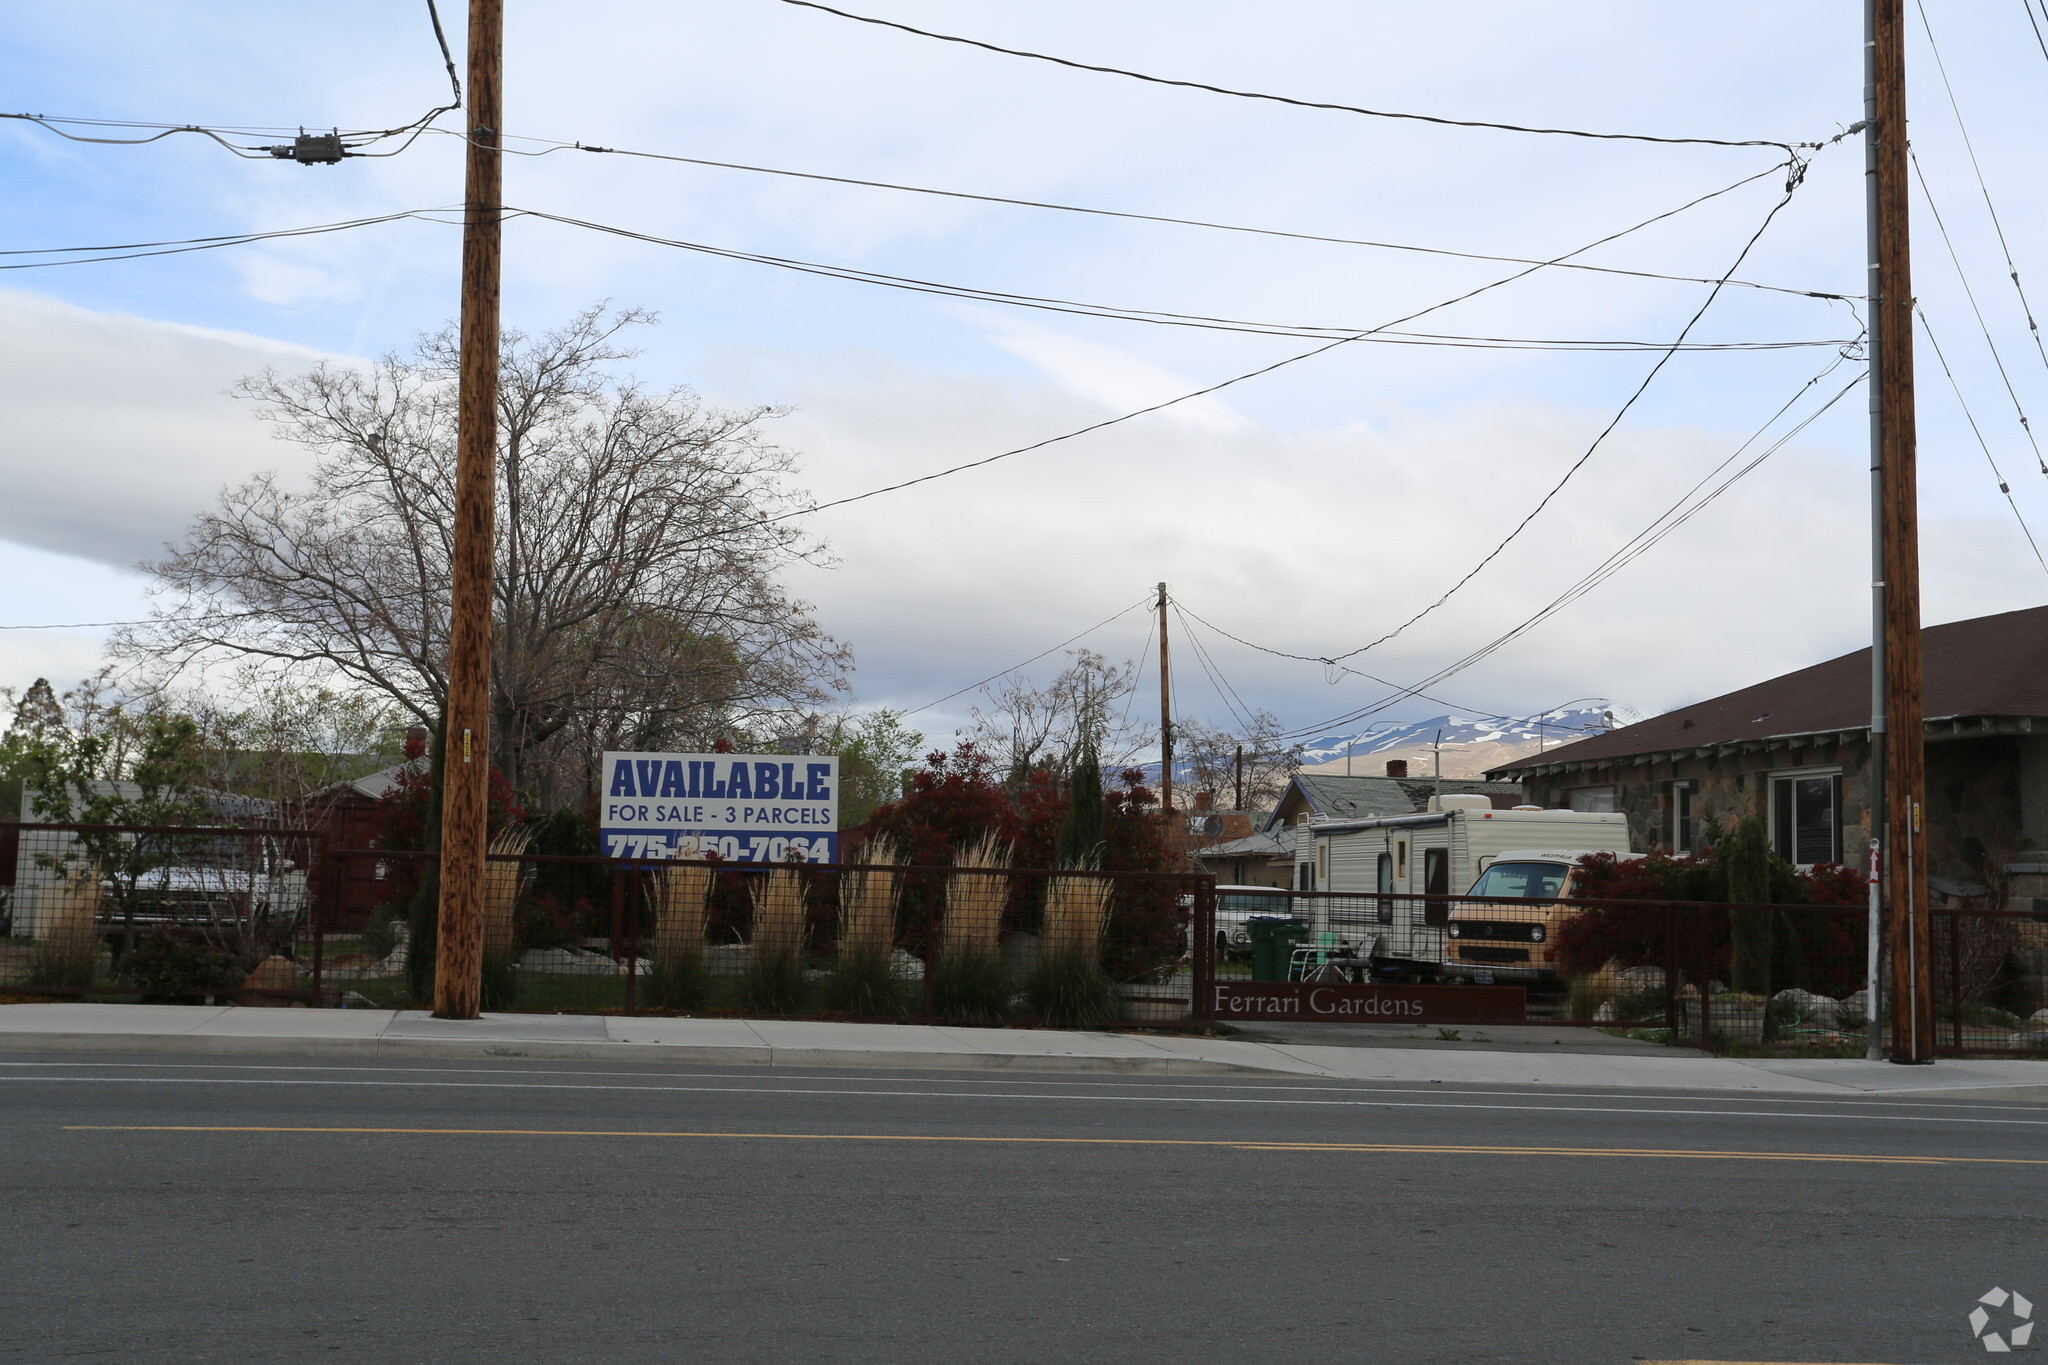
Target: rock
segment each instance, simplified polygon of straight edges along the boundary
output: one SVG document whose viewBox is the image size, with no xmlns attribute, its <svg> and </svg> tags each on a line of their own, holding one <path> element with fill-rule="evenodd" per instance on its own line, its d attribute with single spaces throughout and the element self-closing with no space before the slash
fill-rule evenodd
<svg viewBox="0 0 2048 1365">
<path fill-rule="evenodd" d="M 2014 1049 L 2025 1050 L 2035 1050 L 2048 1049 L 2048 1028 L 2019 1031 L 2012 1033 L 2008 1040 L 2008 1046 Z"/>
<path fill-rule="evenodd" d="M 899 948 L 892 950 L 890 974 L 893 979 L 908 981 L 923 981 L 925 972 L 923 961 Z"/>
<path fill-rule="evenodd" d="M 618 966 L 602 955 L 564 948 L 527 950 L 518 963 L 520 970 L 557 973 L 587 973 L 599 971 L 619 971 Z"/>
<path fill-rule="evenodd" d="M 2035 1011 L 2030 1017 L 2029 1022 L 2036 1024 L 2048 1025 L 2048 1008 Z"/>
<path fill-rule="evenodd" d="M 297 990 L 300 986 L 300 975 L 298 966 L 289 959 L 281 956 L 271 956 L 259 963 L 242 984 L 244 989 L 277 990 Z"/>
<path fill-rule="evenodd" d="M 616 973 L 622 976 L 628 975 L 641 976 L 647 975 L 652 970 L 652 962 L 647 958 L 619 959 L 616 965 Z"/>
<path fill-rule="evenodd" d="M 1613 1022 L 1617 1017 L 1613 1001 L 1603 1001 L 1593 1015 L 1593 1021 L 1597 1023 L 1604 1023 Z"/>
<path fill-rule="evenodd" d="M 1838 1029 L 1843 1008 L 1842 1003 L 1832 998 L 1815 994 L 1796 987 L 1776 993 L 1773 1002 L 1787 1004 L 1794 1010 L 1800 1023 L 1831 1030 Z"/>
<path fill-rule="evenodd" d="M 343 994 L 340 1003 L 340 1008 L 376 1008 L 375 1002 L 355 991 L 350 991 Z"/>
<path fill-rule="evenodd" d="M 1625 989 L 1637 992 L 1663 990 L 1665 983 L 1665 973 L 1663 968 L 1653 965 L 1643 965 L 1623 969 L 1615 974 L 1615 980 Z"/>
</svg>

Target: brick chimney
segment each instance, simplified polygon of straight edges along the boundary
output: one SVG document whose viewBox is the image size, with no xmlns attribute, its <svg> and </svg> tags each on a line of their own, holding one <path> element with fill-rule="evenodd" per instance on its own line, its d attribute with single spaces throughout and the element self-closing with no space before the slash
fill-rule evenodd
<svg viewBox="0 0 2048 1365">
<path fill-rule="evenodd" d="M 1214 810 L 1214 791 L 1197 791 L 1194 798 L 1194 809 L 1196 813 L 1208 813 Z"/>
<path fill-rule="evenodd" d="M 1407 761 L 1403 759 L 1391 759 L 1386 761 L 1385 770 L 1385 776 L 1392 778 L 1405 778 L 1409 775 Z"/>
</svg>

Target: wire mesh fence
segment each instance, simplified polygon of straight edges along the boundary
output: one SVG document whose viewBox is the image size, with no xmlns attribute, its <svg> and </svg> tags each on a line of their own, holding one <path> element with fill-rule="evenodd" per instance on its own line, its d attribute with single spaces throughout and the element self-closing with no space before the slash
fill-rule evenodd
<svg viewBox="0 0 2048 1365">
<path fill-rule="evenodd" d="M 625 1011 L 860 1019 L 924 1019 L 977 1024 L 1178 1024 L 1196 1014 L 1197 923 L 1211 913 L 1211 879 L 1197 875 L 1011 869 L 988 860 L 949 867 L 910 867 L 892 864 L 768 865 L 681 860 L 655 862 L 505 853 L 488 858 L 484 918 L 484 1002 L 487 1009 Z M 388 894 L 376 905 L 352 891 L 356 922 L 325 925 L 321 979 L 352 1004 L 399 1006 L 421 998 L 423 940 L 431 927 L 419 908 L 431 891 L 432 857 L 346 850 L 329 855 L 332 882 L 341 887 L 383 886 Z"/>
<path fill-rule="evenodd" d="M 59 998 L 84 995 L 164 1001 L 219 999 L 252 1003 L 317 1004 L 318 929 L 311 911 L 319 856 L 319 841 L 301 829 L 132 825 L 7 825 L 0 875 L 0 992 L 23 991 Z"/>
<path fill-rule="evenodd" d="M 1515 899 L 1216 888 L 1207 876 L 1009 868 L 994 847 L 961 849 L 952 867 L 646 861 L 517 853 L 509 842 L 487 860 L 484 1001 L 488 1010 L 628 1012 L 1069 1026 L 1204 1024 L 1246 1018 L 1566 1024 L 1611 1030 L 1646 1042 L 1825 1055 L 1861 1055 L 1869 1013 L 1865 906 Z M 286 828 L 0 825 L 0 998 L 93 998 L 410 1008 L 432 1000 L 437 860 L 429 853 L 330 848 L 320 832 Z M 1951 1054 L 2048 1055 L 2048 916 L 1999 910 L 1936 908 L 1929 959 L 1938 1049 Z"/>
</svg>

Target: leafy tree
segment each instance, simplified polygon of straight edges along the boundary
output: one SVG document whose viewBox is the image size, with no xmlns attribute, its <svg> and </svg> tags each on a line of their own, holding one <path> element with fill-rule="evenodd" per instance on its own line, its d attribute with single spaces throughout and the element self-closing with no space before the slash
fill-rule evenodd
<svg viewBox="0 0 2048 1365">
<path fill-rule="evenodd" d="M 854 828 L 864 824 L 878 807 L 903 797 L 906 777 L 926 739 L 904 723 L 902 713 L 884 707 L 836 727 L 830 743 L 818 747 L 824 752 L 836 752 L 840 762 L 840 819 L 842 828 Z"/>
</svg>

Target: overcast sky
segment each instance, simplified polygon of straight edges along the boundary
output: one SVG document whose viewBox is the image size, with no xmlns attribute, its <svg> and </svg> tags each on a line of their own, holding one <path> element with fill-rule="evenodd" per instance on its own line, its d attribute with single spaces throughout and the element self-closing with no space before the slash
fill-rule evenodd
<svg viewBox="0 0 2048 1365">
<path fill-rule="evenodd" d="M 1354 344 L 1106 432 L 815 517 L 838 560 L 791 583 L 858 655 L 857 700 L 911 708 L 977 681 L 1134 604 L 1162 579 L 1190 610 L 1249 641 L 1299 655 L 1339 654 L 1387 632 L 1463 577 L 1577 460 L 1657 357 Z M 1380 120 L 1162 87 L 939 43 L 768 0 L 511 5 L 506 130 L 524 136 L 1318 234 L 1545 259 L 1773 167 L 1777 151 L 1548 137 Z M 144 602 L 134 571 L 232 479 L 302 460 L 224 391 L 243 372 L 397 349 L 454 314 L 460 234 L 405 221 L 331 236 L 0 276 L 1 625 L 125 619 Z M 726 402 L 788 405 L 778 432 L 825 501 L 1072 430 L 1310 349 L 1299 339 L 1077 318 L 834 281 L 525 219 L 506 229 L 506 324 L 538 330 L 601 298 L 658 310 L 633 371 Z M 1458 118 L 1735 140 L 1822 141 L 1861 117 L 1859 2 L 1690 6 L 1043 0 L 1035 5 L 848 0 L 848 8 L 989 41 L 1218 85 Z M 1501 264 L 1091 217 L 564 150 L 507 160 L 509 204 L 721 247 L 1005 291 L 1180 313 L 1365 329 L 1511 274 Z M 1515 714 L 1592 694 L 1651 714 L 1867 643 L 1867 430 L 1860 389 L 1611 583 L 1431 692 L 1465 709 Z M 424 3 L 8 4 L 0 78 L 11 111 L 284 128 L 403 124 L 447 94 Z M 1646 526 L 1839 356 L 1821 347 L 1679 354 L 1558 499 L 1443 609 L 1353 662 L 1397 683 L 1428 676 L 1526 618 Z M 315 167 L 239 159 L 193 135 L 133 148 L 87 145 L 0 123 L 0 242 L 6 249 L 147 241 L 329 222 L 459 200 L 460 144 L 427 136 L 399 157 Z M 1920 347 L 1925 613 L 1931 622 L 2041 604 L 2048 583 L 1930 351 Z M 2018 268 L 2048 306 L 2048 235 L 2036 146 L 2048 67 L 2021 5 L 1929 0 L 1929 13 Z M 1415 329 L 1477 336 L 1669 340 L 1707 297 L 1702 285 L 1552 270 L 1432 314 Z M 2048 418 L 2048 383 L 1917 19 L 1911 51 L 1915 147 L 2028 415 Z M 1843 293 L 1862 283 L 1861 147 L 1855 139 L 1816 154 L 1805 183 L 1740 268 L 1742 280 Z M 1941 241 L 1917 200 L 1915 285 L 2022 514 L 2048 536 L 2048 489 Z M 1784 189 L 1773 174 L 1582 259 L 1681 276 L 1722 275 Z M 1207 638 L 1213 664 L 1244 700 L 1304 728 L 1380 697 L 1379 684 Z M 1695 341 L 1826 341 L 1855 335 L 1854 311 L 1825 299 L 1724 290 Z M 76 677 L 97 660 L 102 631 L 0 632 L 0 683 Z M 1185 647 L 1177 687 L 1184 714 L 1225 723 L 1217 692 Z M 1083 642 L 1120 659 L 1141 652 L 1149 623 L 1134 611 Z M 949 734 L 971 694 L 917 717 L 932 736 Z M 1806 393 L 1794 421 L 1856 372 L 1852 362 Z M 459 57 L 463 4 L 443 0 Z"/>
</svg>

